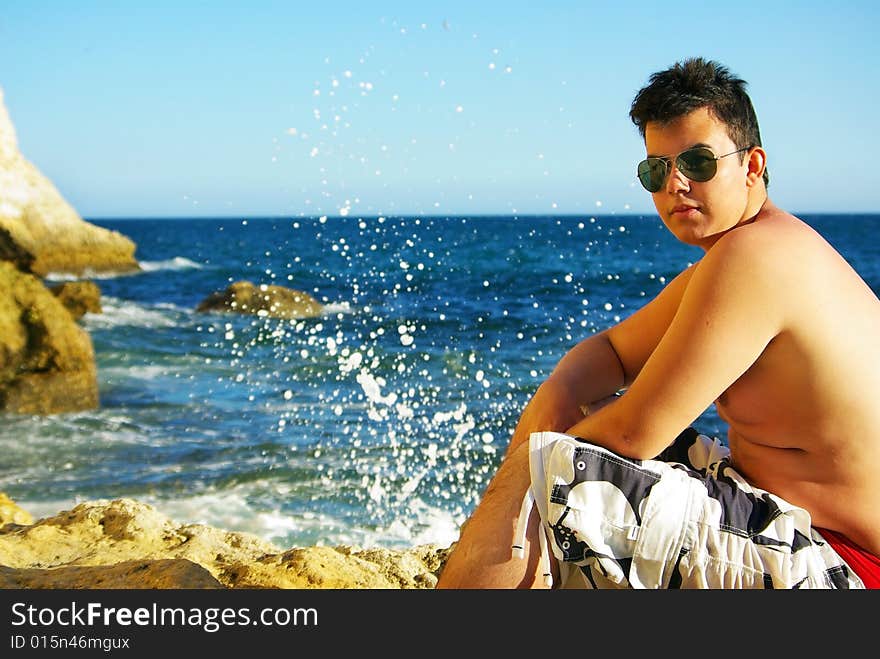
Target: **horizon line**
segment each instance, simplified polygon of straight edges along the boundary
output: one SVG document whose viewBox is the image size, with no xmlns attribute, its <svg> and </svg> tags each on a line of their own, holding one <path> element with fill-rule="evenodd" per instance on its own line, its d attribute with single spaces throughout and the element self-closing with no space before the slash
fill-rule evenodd
<svg viewBox="0 0 880 659">
<path fill-rule="evenodd" d="M 459 219 L 516 218 L 563 218 L 567 219 L 580 218 L 632 218 L 649 216 L 660 219 L 656 212 L 631 212 L 621 213 L 612 211 L 605 213 L 541 213 L 537 212 L 517 213 L 449 213 L 427 214 L 405 213 L 381 213 L 365 215 L 350 214 L 346 215 L 315 214 L 311 215 L 270 214 L 266 215 L 213 215 L 209 214 L 185 215 L 80 215 L 84 221 L 116 220 L 121 221 L 148 220 L 238 220 L 242 221 L 281 220 L 319 220 L 323 218 L 327 220 L 376 220 L 380 218 L 409 219 Z M 880 215 L 880 210 L 875 211 L 806 211 L 790 212 L 796 216 L 861 216 Z"/>
</svg>

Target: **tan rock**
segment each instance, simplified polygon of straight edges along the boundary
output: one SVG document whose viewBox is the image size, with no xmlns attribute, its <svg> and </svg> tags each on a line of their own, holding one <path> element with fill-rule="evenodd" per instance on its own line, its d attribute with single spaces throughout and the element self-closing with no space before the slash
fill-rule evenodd
<svg viewBox="0 0 880 659">
<path fill-rule="evenodd" d="M 232 284 L 223 291 L 213 293 L 203 300 L 196 308 L 197 312 L 219 311 L 287 319 L 315 317 L 322 313 L 323 307 L 319 302 L 307 293 L 277 285 L 256 285 L 247 281 L 240 281 Z"/>
<path fill-rule="evenodd" d="M 433 588 L 436 584 L 440 568 L 445 561 L 446 550 L 433 546 L 420 546 L 409 550 L 361 549 L 348 546 L 326 547 L 294 548 L 280 554 L 273 554 L 260 558 L 254 562 L 237 564 L 221 573 L 220 580 L 236 588 L 407 589 Z"/>
<path fill-rule="evenodd" d="M 115 271 L 125 272 L 141 269 L 134 255 L 136 246 L 129 238 L 120 233 L 84 221 L 50 181 L 20 153 L 14 128 L 3 101 L 3 93 L 0 89 L 0 232 L 6 235 L 0 254 L 10 251 L 9 242 L 15 246 L 16 261 L 20 263 L 22 255 L 31 255 L 30 264 L 24 269 L 43 277 L 50 272 L 66 272 L 80 275 L 90 272 Z"/>
<path fill-rule="evenodd" d="M 0 528 L 8 523 L 12 523 L 22 525 L 29 525 L 33 523 L 32 515 L 21 508 L 3 492 L 0 492 Z"/>
<path fill-rule="evenodd" d="M 79 326 L 65 307 L 34 275 L 21 272 L 10 262 L 0 261 L 0 333 L 0 411 L 27 414 L 45 414 L 94 408 L 98 406 L 97 372 L 93 347 L 90 336 Z"/>
<path fill-rule="evenodd" d="M 181 588 L 218 589 L 225 587 L 200 565 L 184 559 L 165 559 L 161 560 L 132 560 L 106 566 L 78 566 L 49 569 L 30 568 L 18 569 L 0 566 L 0 588 L 21 589 L 159 589 Z"/>
<path fill-rule="evenodd" d="M 32 253 L 28 251 L 19 243 L 15 239 L 11 233 L 6 229 L 0 226 L 0 261 L 10 261 L 19 269 L 25 272 L 31 273 L 35 257 Z"/>
<path fill-rule="evenodd" d="M 26 526 L 10 524 L 0 529 L 0 574 L 0 587 L 81 588 L 210 588 L 219 585 L 226 588 L 377 589 L 433 588 L 450 549 L 424 545 L 407 550 L 363 549 L 343 546 L 294 548 L 284 551 L 250 534 L 225 531 L 200 524 L 179 525 L 148 505 L 128 498 L 111 501 L 91 501 Z"/>
<path fill-rule="evenodd" d="M 0 261 L 0 288 L 5 294 L 0 296 L 0 411 L 27 414 L 45 414 L 94 408 L 98 407 L 98 385 L 94 351 L 90 336 L 79 326 L 65 307 L 35 276 L 19 271 L 12 263 Z"/>
<path fill-rule="evenodd" d="M 50 290 L 62 303 L 77 321 L 86 313 L 92 313 L 99 314 L 103 312 L 100 300 L 101 294 L 99 287 L 92 281 L 71 281 L 52 286 Z"/>
</svg>

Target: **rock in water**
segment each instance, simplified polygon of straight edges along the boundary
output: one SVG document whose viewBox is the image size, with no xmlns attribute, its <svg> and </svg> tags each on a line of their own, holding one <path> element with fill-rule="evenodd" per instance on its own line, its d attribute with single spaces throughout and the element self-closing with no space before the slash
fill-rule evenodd
<svg viewBox="0 0 880 659">
<path fill-rule="evenodd" d="M 62 272 L 82 275 L 87 273 L 112 271 L 125 272 L 139 270 L 140 266 L 134 256 L 136 244 L 124 235 L 84 221 L 47 178 L 19 152 L 15 130 L 3 102 L 3 93 L 0 89 L 0 238 L 0 258 L 15 261 L 23 269 L 42 277 L 51 272 Z"/>
<path fill-rule="evenodd" d="M 220 311 L 288 319 L 305 318 L 319 316 L 324 308 L 319 302 L 307 293 L 275 285 L 263 285 L 257 286 L 247 281 L 240 281 L 232 284 L 224 291 L 216 292 L 210 295 L 197 306 L 196 311 L 201 312 Z"/>
<path fill-rule="evenodd" d="M 45 414 L 98 408 L 98 381 L 93 345 L 90 337 L 60 300 L 35 276 L 21 271 L 8 261 L 0 261 L 0 372 L 0 411 L 25 414 Z"/>
<path fill-rule="evenodd" d="M 77 281 L 75 282 L 66 282 L 50 287 L 50 291 L 58 298 L 77 321 L 86 313 L 101 314 L 103 310 L 100 301 L 101 293 L 99 287 L 92 281 Z"/>
</svg>

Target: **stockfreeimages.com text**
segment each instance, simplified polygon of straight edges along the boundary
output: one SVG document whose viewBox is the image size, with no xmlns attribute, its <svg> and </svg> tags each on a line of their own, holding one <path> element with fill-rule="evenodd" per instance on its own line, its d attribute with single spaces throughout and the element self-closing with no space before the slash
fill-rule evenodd
<svg viewBox="0 0 880 659">
<path fill-rule="evenodd" d="M 139 626 L 148 627 L 198 627 L 209 633 L 217 632 L 221 627 L 244 626 L 318 626 L 318 611 L 313 608 L 263 608 L 253 614 L 250 608 L 192 607 L 161 607 L 154 603 L 151 607 L 130 608 L 126 607 L 107 607 L 99 602 L 90 602 L 83 605 L 71 602 L 69 606 L 51 607 L 39 607 L 23 602 L 12 603 L 12 626 L 28 625 L 36 627 L 44 626 L 121 627 Z"/>
</svg>

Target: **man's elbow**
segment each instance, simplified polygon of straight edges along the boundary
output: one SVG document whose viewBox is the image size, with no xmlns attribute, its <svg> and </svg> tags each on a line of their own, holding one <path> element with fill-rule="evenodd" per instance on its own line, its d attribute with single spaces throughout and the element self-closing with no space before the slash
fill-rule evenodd
<svg viewBox="0 0 880 659">
<path fill-rule="evenodd" d="M 596 437 L 579 436 L 585 441 L 599 445 L 625 458 L 640 460 L 654 459 L 667 445 L 657 432 L 651 429 L 650 424 L 637 414 L 629 414 L 621 400 L 609 406 L 607 410 L 603 410 L 601 422 L 601 431 L 596 433 Z"/>
</svg>

